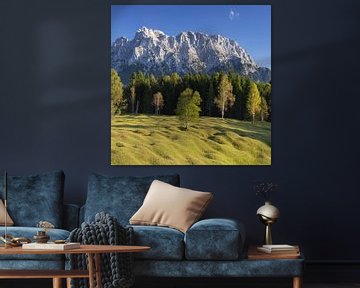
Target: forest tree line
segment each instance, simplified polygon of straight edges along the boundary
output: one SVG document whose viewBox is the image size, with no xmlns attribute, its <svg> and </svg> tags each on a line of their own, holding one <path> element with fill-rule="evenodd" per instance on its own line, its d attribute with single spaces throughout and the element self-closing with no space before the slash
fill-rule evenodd
<svg viewBox="0 0 360 288">
<path fill-rule="evenodd" d="M 178 101 L 181 94 L 187 89 L 193 90 L 193 94 L 199 95 L 200 99 L 198 102 L 200 116 L 223 117 L 251 121 L 259 120 L 271 122 L 271 83 L 261 83 L 255 82 L 237 73 L 229 72 L 230 73 L 196 74 L 186 74 L 182 76 L 176 73 L 169 75 L 155 77 L 154 75 L 141 72 L 134 72 L 128 84 L 124 85 L 116 71 L 111 68 L 111 103 L 112 113 L 116 115 L 122 113 L 176 115 L 179 110 Z"/>
</svg>

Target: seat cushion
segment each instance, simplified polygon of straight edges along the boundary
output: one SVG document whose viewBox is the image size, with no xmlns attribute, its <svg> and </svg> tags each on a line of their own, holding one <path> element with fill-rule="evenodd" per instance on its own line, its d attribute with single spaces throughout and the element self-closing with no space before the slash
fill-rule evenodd
<svg viewBox="0 0 360 288">
<path fill-rule="evenodd" d="M 12 255 L 0 255 L 0 260 L 56 260 L 60 260 L 64 259 L 64 255 Z M 7 227 L 7 233 L 15 237 L 24 237 L 32 240 L 35 234 L 42 229 L 34 227 Z M 61 229 L 50 229 L 46 232 L 50 237 L 50 241 L 59 240 L 63 240 L 67 239 L 70 233 L 69 231 Z M 0 235 L 4 235 L 5 231 L 4 227 L 0 227 Z"/>
<path fill-rule="evenodd" d="M 185 258 L 188 260 L 234 260 L 238 259 L 242 250 L 245 238 L 245 231 L 242 224 L 232 219 L 219 219 L 208 219 L 197 222 L 188 230 L 185 236 Z"/>
<path fill-rule="evenodd" d="M 38 257 L 38 259 L 36 260 L 31 260 L 23 261 L 8 259 L 9 260 L 4 260 L 0 259 L 0 270 L 63 270 L 65 266 L 64 259 L 54 260 L 48 260 L 43 257 Z M 64 258 L 62 254 L 57 256 L 62 256 L 62 258 Z M 0 287 L 4 287 L 2 283 Z M 40 256 L 47 256 L 45 255 L 37 255 Z M 26 287 L 29 287 L 27 284 Z M 30 286 L 30 287 L 34 287 L 35 286 Z M 13 287 L 15 286 L 10 286 Z"/>
<path fill-rule="evenodd" d="M 135 245 L 148 246 L 152 247 L 148 252 L 134 253 L 136 259 L 166 260 L 182 260 L 184 257 L 184 234 L 178 230 L 170 228 L 153 226 L 132 226 L 134 230 L 134 239 Z"/>
<path fill-rule="evenodd" d="M 8 176 L 8 212 L 16 226 L 35 227 L 38 222 L 44 220 L 54 224 L 56 228 L 62 228 L 63 204 L 64 180 L 64 173 L 61 171 L 56 171 L 48 173 L 28 176 Z M 0 185 L 0 195 L 3 195 L 3 185 Z M 3 176 L 0 176 L 0 183 L 3 183 Z"/>
<path fill-rule="evenodd" d="M 298 259 L 286 259 L 264 260 L 251 260 L 243 259 L 231 261 L 173 261 L 150 261 L 152 260 L 143 261 L 139 260 L 134 262 L 134 272 L 136 276 L 149 277 L 193 277 L 197 278 L 206 277 L 211 277 L 210 280 L 219 277 L 289 277 L 300 276 L 303 274 L 304 258 Z M 211 285 L 202 284 L 198 286 L 205 287 L 227 287 L 224 285 L 215 284 Z M 245 287 L 241 285 L 227 285 L 230 287 Z M 250 286 L 246 285 L 247 287 L 256 287 L 252 285 Z M 168 286 L 173 287 L 169 282 Z M 265 287 L 269 287 L 267 284 Z M 271 286 L 275 287 L 279 286 Z"/>
<path fill-rule="evenodd" d="M 152 182 L 156 179 L 179 187 L 179 175 L 147 176 L 149 177 L 132 177 L 104 176 L 97 174 L 93 174 L 89 176 L 88 187 L 88 192 L 85 205 L 84 206 L 84 221 L 89 222 L 93 221 L 96 213 L 105 212 L 115 217 L 121 225 L 125 226 L 129 224 L 129 220 L 134 213 L 140 208 Z"/>
</svg>

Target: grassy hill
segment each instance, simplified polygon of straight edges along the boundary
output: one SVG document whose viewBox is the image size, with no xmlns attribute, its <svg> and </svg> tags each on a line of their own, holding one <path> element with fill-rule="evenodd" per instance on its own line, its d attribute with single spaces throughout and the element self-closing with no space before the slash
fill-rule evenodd
<svg viewBox="0 0 360 288">
<path fill-rule="evenodd" d="M 111 165 L 118 165 L 271 165 L 271 123 L 263 122 L 258 122 L 254 125 L 248 122 L 231 119 L 225 119 L 210 117 L 201 117 L 196 123 L 192 123 L 187 131 L 182 129 L 177 117 L 173 116 L 138 115 L 123 115 L 112 117 L 111 126 Z"/>
</svg>

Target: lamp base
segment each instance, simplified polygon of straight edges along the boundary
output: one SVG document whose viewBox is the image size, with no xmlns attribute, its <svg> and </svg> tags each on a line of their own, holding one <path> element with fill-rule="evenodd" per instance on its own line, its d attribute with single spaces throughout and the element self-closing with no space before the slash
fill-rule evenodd
<svg viewBox="0 0 360 288">
<path fill-rule="evenodd" d="M 269 222 L 267 225 L 266 223 L 265 232 L 265 237 L 264 241 L 266 245 L 272 245 L 272 238 L 271 229 L 271 225 Z"/>
</svg>

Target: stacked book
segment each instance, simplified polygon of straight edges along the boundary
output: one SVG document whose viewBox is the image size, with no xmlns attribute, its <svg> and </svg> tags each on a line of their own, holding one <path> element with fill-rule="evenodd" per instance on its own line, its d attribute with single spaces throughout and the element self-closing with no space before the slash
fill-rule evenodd
<svg viewBox="0 0 360 288">
<path fill-rule="evenodd" d="M 64 250 L 79 249 L 80 247 L 80 243 L 59 243 L 61 244 L 53 243 L 30 243 L 26 244 L 23 244 L 22 247 L 23 249 L 30 250 Z"/>
<path fill-rule="evenodd" d="M 280 245 L 270 245 L 254 246 L 250 246 L 248 252 L 248 259 L 253 260 L 279 259 L 296 259 L 300 257 L 300 253 L 299 246 L 283 245 L 284 244 Z"/>
<path fill-rule="evenodd" d="M 260 253 L 261 252 L 269 254 L 292 254 L 296 255 L 299 254 L 299 248 L 298 246 L 294 246 L 282 244 L 280 245 L 266 245 L 258 246 L 257 249 Z"/>
</svg>

